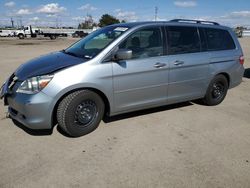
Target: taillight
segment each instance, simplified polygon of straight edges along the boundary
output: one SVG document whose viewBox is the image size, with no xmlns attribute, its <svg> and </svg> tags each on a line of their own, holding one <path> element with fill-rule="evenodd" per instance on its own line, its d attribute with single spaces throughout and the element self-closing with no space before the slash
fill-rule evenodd
<svg viewBox="0 0 250 188">
<path fill-rule="evenodd" d="M 240 56 L 239 61 L 239 62 L 242 66 L 244 63 L 244 56 L 242 56 L 244 55 Z"/>
</svg>

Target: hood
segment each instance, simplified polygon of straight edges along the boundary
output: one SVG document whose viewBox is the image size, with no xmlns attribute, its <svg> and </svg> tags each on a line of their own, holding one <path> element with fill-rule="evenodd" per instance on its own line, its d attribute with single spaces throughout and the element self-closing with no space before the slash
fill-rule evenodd
<svg viewBox="0 0 250 188">
<path fill-rule="evenodd" d="M 87 60 L 69 55 L 62 52 L 57 52 L 36 58 L 22 65 L 16 70 L 15 74 L 18 78 L 18 79 L 23 81 L 27 79 L 28 78 L 41 75 L 49 74 L 61 69 L 79 64 L 87 61 Z"/>
</svg>

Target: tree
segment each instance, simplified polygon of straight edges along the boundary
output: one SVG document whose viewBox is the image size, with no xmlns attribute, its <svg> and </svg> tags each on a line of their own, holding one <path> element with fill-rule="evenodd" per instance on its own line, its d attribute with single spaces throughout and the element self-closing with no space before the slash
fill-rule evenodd
<svg viewBox="0 0 250 188">
<path fill-rule="evenodd" d="M 105 15 L 102 15 L 101 19 L 99 21 L 99 26 L 102 27 L 109 25 L 116 24 L 116 23 L 120 23 L 119 19 L 118 19 L 113 16 L 108 14 L 103 14 Z"/>
<path fill-rule="evenodd" d="M 91 29 L 96 26 L 96 22 L 95 24 L 94 21 L 91 15 L 87 14 L 87 16 L 85 18 L 84 22 L 83 22 L 78 25 L 78 29 Z"/>
</svg>

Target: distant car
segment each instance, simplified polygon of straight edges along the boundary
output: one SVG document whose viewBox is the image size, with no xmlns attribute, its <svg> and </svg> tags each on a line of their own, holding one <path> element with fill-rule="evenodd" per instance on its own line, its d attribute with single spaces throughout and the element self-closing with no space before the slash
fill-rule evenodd
<svg viewBox="0 0 250 188">
<path fill-rule="evenodd" d="M 238 38 L 242 38 L 243 32 L 243 30 L 241 29 L 236 28 L 234 31 L 235 33 Z"/>
<path fill-rule="evenodd" d="M 72 35 L 72 37 L 76 38 L 80 37 L 78 38 L 81 38 L 85 37 L 89 34 L 84 32 L 84 31 L 75 31 Z"/>
<path fill-rule="evenodd" d="M 87 134 L 96 129 L 105 114 L 112 116 L 133 111 L 192 100 L 200 99 L 207 105 L 218 105 L 223 101 L 229 89 L 237 86 L 241 83 L 244 72 L 244 59 L 243 52 L 235 34 L 231 29 L 214 22 L 187 20 L 174 20 L 167 22 L 140 22 L 117 24 L 101 28 L 64 50 L 36 58 L 20 66 L 7 80 L 3 85 L 0 97 L 4 99 L 4 103 L 9 106 L 9 113 L 11 118 L 32 129 L 51 129 L 55 121 L 68 134 L 75 137 Z"/>
</svg>

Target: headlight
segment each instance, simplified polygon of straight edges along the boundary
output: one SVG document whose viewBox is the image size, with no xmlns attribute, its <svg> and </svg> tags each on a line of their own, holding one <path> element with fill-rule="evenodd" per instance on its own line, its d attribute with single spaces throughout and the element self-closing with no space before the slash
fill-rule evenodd
<svg viewBox="0 0 250 188">
<path fill-rule="evenodd" d="M 50 81 L 52 80 L 53 76 L 54 75 L 45 75 L 41 76 L 38 76 L 27 79 L 28 80 L 23 81 L 17 90 L 18 93 L 33 94 L 37 93 L 47 86 Z"/>
</svg>

